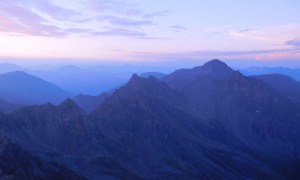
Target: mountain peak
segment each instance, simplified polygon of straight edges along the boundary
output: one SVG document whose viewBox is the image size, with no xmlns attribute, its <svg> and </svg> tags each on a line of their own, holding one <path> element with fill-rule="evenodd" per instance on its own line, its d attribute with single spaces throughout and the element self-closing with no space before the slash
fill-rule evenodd
<svg viewBox="0 0 300 180">
<path fill-rule="evenodd" d="M 206 62 L 203 66 L 203 67 L 208 68 L 216 68 L 221 69 L 221 68 L 225 69 L 229 69 L 232 70 L 227 64 L 222 61 L 217 59 L 213 59 L 213 60 Z"/>
<path fill-rule="evenodd" d="M 225 63 L 217 59 L 215 59 L 206 63 L 202 66 L 200 67 L 203 74 L 205 74 L 209 75 L 218 80 L 223 79 L 227 77 L 233 73 L 234 71 Z"/>
</svg>

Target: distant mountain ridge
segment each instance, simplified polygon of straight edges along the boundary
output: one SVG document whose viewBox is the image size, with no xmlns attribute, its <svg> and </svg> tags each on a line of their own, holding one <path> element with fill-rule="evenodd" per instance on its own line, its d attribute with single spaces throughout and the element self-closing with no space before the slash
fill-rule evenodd
<svg viewBox="0 0 300 180">
<path fill-rule="evenodd" d="M 16 72 L 11 72 L 3 74 L 0 74 L 0 97 L 4 100 L 12 103 L 21 104 L 41 104 L 49 102 L 56 104 L 60 102 L 72 94 L 68 92 L 55 85 L 34 76 L 29 74 L 22 71 L 14 71 Z"/>
<path fill-rule="evenodd" d="M 293 69 L 281 67 L 273 67 L 275 68 L 269 67 L 252 67 L 248 68 L 244 68 L 239 70 L 244 74 L 248 76 L 262 75 L 269 74 L 282 74 L 290 77 L 300 82 L 300 69 Z"/>
<path fill-rule="evenodd" d="M 257 78 L 264 81 L 269 84 L 269 85 L 275 89 L 284 96 L 288 97 L 291 100 L 300 104 L 300 83 L 288 76 L 280 74 L 267 74 L 263 75 L 259 75 L 255 76 L 252 77 Z"/>
</svg>

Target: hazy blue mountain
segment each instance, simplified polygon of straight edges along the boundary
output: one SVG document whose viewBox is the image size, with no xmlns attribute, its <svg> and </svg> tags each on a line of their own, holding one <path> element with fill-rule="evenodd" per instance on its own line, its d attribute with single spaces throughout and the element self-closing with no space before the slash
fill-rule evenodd
<svg viewBox="0 0 300 180">
<path fill-rule="evenodd" d="M 164 77 L 166 74 L 158 72 L 145 72 L 147 73 L 143 73 L 138 76 L 147 78 L 151 76 L 155 77 L 156 79 L 160 79 Z"/>
<path fill-rule="evenodd" d="M 281 67 L 252 67 L 248 68 L 240 69 L 241 72 L 245 75 L 249 76 L 256 75 L 273 74 L 281 74 L 289 76 L 298 81 L 300 81 L 300 69 L 293 69 Z"/>
<path fill-rule="evenodd" d="M 11 72 L 25 69 L 17 65 L 9 63 L 0 63 L 0 74 L 7 73 L 7 72 Z"/>
<path fill-rule="evenodd" d="M 12 103 L 21 104 L 40 104 L 50 102 L 55 103 L 55 104 L 60 102 L 71 95 L 70 93 L 53 84 L 41 79 L 34 76 L 21 71 L 14 71 L 16 72 L 11 72 L 3 74 L 0 74 L 0 98 L 4 100 Z"/>
<path fill-rule="evenodd" d="M 36 76 L 46 80 L 59 86 L 67 90 L 76 94 L 84 94 L 96 96 L 103 92 L 106 92 L 110 90 L 120 86 L 126 83 L 130 78 L 133 73 L 141 73 L 146 72 L 151 69 L 151 67 L 135 66 L 126 65 L 120 66 L 117 65 L 113 66 L 97 65 L 95 66 L 80 66 L 82 67 L 74 66 L 65 66 L 57 70 L 51 71 L 40 71 L 42 70 L 34 71 L 28 71 L 32 74 Z"/>
<path fill-rule="evenodd" d="M 280 74 L 267 74 L 265 75 L 260 75 L 254 76 L 252 77 L 260 79 L 262 80 L 269 84 L 271 86 L 284 96 L 288 97 L 291 100 L 300 104 L 300 83 L 288 76 Z"/>
<path fill-rule="evenodd" d="M 108 93 L 101 93 L 101 94 L 97 96 L 93 96 L 80 94 L 74 97 L 73 99 L 75 103 L 79 105 L 79 107 L 87 112 L 90 112 L 94 110 L 102 104 L 106 98 L 110 96 Z"/>
<path fill-rule="evenodd" d="M 159 80 L 153 77 L 144 78 L 134 74 L 125 85 L 114 91 L 112 95 L 108 97 L 93 111 L 86 114 L 74 101 L 67 99 L 58 106 L 49 104 L 24 107 L 6 115 L 0 113 L 0 132 L 24 148 L 38 154 L 40 158 L 60 164 L 83 176 L 93 179 L 123 178 L 130 179 L 298 179 L 300 166 L 300 106 L 286 98 L 265 82 L 256 78 L 243 76 L 240 72 L 234 71 L 220 60 L 213 60 L 200 67 L 176 71 Z M 88 96 L 88 102 L 93 98 Z"/>
</svg>

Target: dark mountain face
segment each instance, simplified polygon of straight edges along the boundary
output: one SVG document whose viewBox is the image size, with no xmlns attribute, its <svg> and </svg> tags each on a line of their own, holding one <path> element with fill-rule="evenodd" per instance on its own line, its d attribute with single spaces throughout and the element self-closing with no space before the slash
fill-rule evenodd
<svg viewBox="0 0 300 180">
<path fill-rule="evenodd" d="M 3 136 L 0 136 L 0 179 L 25 179 L 23 178 L 30 179 L 63 179 L 76 180 L 87 179 L 77 174 L 73 171 L 63 166 L 53 162 L 48 162 L 41 159 L 34 155 L 17 144 L 12 142 L 7 138 Z"/>
<path fill-rule="evenodd" d="M 84 113 L 72 100 L 68 99 L 56 107 L 51 104 L 47 104 L 38 106 L 29 106 L 18 110 L 8 115 L 9 120 L 0 122 L 2 124 L 1 131 L 11 137 L 16 141 L 22 143 L 27 148 L 34 150 L 39 150 L 43 149 L 47 151 L 52 151 L 69 152 L 76 151 L 77 146 L 77 139 L 83 131 L 83 123 Z"/>
<path fill-rule="evenodd" d="M 283 75 L 279 74 L 265 74 L 267 75 L 263 75 L 253 76 L 253 77 L 264 81 L 284 96 L 288 97 L 291 100 L 295 102 L 300 104 L 300 83 L 293 79 L 288 76 Z"/>
<path fill-rule="evenodd" d="M 90 112 L 95 110 L 98 107 L 104 102 L 106 98 L 110 96 L 108 93 L 103 93 L 97 96 L 93 96 L 80 94 L 80 95 L 74 97 L 73 99 L 75 103 L 79 105 L 81 109 L 85 110 L 86 112 Z"/>
<path fill-rule="evenodd" d="M 300 107 L 284 97 L 270 86 L 259 79 L 246 77 L 232 70 L 222 62 L 214 60 L 201 67 L 177 71 L 159 80 L 153 77 L 143 78 L 134 74 L 128 83 L 115 91 L 112 95 L 106 98 L 102 104 L 89 114 L 84 113 L 72 100 L 68 99 L 58 106 L 54 106 L 50 104 L 26 107 L 6 115 L 0 113 L 0 132 L 11 139 L 22 147 L 38 154 L 44 159 L 51 160 L 70 168 L 80 174 L 92 179 L 117 178 L 140 179 L 245 179 L 298 179 L 300 166 L 300 142 L 299 138 L 300 118 Z"/>
<path fill-rule="evenodd" d="M 21 104 L 41 104 L 51 102 L 56 104 L 60 102 L 71 95 L 69 93 L 63 90 L 57 86 L 31 75 L 21 71 L 12 72 L 0 75 L 0 97 L 4 100 L 12 103 Z"/>
<path fill-rule="evenodd" d="M 167 81 L 168 85 L 178 92 L 185 96 L 190 106 L 190 114 L 205 119 L 214 119 L 219 123 L 223 124 L 226 129 L 245 142 L 264 148 L 274 147 L 273 151 L 278 150 L 277 153 L 285 153 L 288 151 L 283 147 L 290 143 L 294 143 L 299 144 L 299 141 L 295 139 L 299 126 L 300 113 L 300 108 L 282 96 L 264 82 L 253 78 L 249 78 L 242 75 L 238 72 L 233 72 L 224 79 L 218 79 L 213 76 L 207 75 L 201 75 L 188 83 L 178 84 L 174 87 L 174 82 Z M 186 72 L 191 71 L 196 74 L 195 69 L 191 69 Z M 293 153 L 294 150 L 290 150 L 289 153 Z M 292 140 L 290 137 L 294 137 Z"/>
</svg>

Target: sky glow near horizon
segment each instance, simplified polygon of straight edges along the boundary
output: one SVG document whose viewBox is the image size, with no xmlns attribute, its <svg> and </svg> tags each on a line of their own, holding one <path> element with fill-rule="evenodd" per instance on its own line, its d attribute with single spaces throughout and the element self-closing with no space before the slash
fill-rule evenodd
<svg viewBox="0 0 300 180">
<path fill-rule="evenodd" d="M 178 61 L 219 58 L 224 59 L 242 59 L 273 62 L 274 61 L 293 60 L 300 63 L 300 1 L 296 0 L 243 0 L 239 1 L 233 0 L 189 0 L 185 1 L 171 0 L 71 0 L 1 0 L 0 5 L 0 57 L 47 59 L 68 59 L 77 60 L 88 59 L 98 61 L 104 60 L 115 61 L 143 62 L 152 61 L 160 62 L 165 61 Z"/>
</svg>

